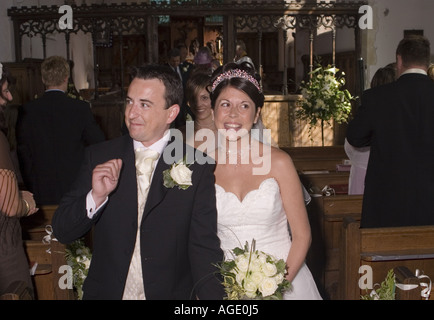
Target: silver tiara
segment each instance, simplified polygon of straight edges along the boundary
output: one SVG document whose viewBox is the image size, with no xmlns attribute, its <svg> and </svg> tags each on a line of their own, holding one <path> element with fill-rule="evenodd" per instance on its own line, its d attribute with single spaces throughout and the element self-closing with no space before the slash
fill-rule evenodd
<svg viewBox="0 0 434 320">
<path fill-rule="evenodd" d="M 252 76 L 247 73 L 246 71 L 238 69 L 234 69 L 225 72 L 218 76 L 214 82 L 213 82 L 211 91 L 214 92 L 214 91 L 219 84 L 223 81 L 227 79 L 238 78 L 242 78 L 247 80 L 251 82 L 257 88 L 260 93 L 262 93 L 262 91 L 257 80 Z"/>
</svg>

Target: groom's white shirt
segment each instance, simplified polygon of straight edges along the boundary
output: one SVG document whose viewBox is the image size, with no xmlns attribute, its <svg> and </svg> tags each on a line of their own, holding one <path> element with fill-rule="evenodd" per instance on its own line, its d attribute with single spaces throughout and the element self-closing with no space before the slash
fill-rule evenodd
<svg viewBox="0 0 434 320">
<path fill-rule="evenodd" d="M 145 147 L 140 141 L 133 140 L 134 146 L 134 150 L 141 149 L 145 150 L 150 149 L 158 152 L 160 156 L 155 162 L 154 169 L 151 178 L 151 180 L 158 162 L 162 154 L 170 139 L 170 130 L 167 131 L 162 138 L 153 144 L 149 147 Z M 97 209 L 96 205 L 92 195 L 92 190 L 87 194 L 86 201 L 86 206 L 87 214 L 88 218 L 92 219 L 93 217 L 104 204 L 108 201 L 108 196 L 105 200 Z"/>
</svg>

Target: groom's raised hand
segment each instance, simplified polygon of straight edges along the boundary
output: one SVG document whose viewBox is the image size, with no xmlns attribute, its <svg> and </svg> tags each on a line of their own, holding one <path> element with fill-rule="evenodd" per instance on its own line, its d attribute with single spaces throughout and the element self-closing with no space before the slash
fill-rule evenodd
<svg viewBox="0 0 434 320">
<path fill-rule="evenodd" d="M 106 200 L 109 195 L 117 186 L 120 173 L 122 166 L 122 159 L 114 159 L 107 162 L 98 165 L 94 168 L 92 176 L 92 196 L 94 200 L 97 208 Z"/>
</svg>

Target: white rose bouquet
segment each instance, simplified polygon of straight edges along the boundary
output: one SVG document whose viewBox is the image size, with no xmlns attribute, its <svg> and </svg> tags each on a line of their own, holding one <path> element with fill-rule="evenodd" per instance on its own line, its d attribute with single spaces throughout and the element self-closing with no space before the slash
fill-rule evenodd
<svg viewBox="0 0 434 320">
<path fill-rule="evenodd" d="M 176 186 L 180 189 L 184 190 L 193 184 L 191 179 L 192 175 L 192 171 L 187 167 L 185 157 L 184 158 L 176 163 L 172 164 L 171 168 L 166 170 L 163 172 L 164 186 L 168 188 L 172 188 Z"/>
<path fill-rule="evenodd" d="M 79 239 L 69 244 L 68 245 L 66 251 L 66 258 L 68 265 L 72 268 L 73 276 L 73 287 L 77 290 L 78 299 L 81 300 L 83 295 L 82 287 L 85 279 L 86 279 L 88 272 L 92 256 L 90 249 L 85 245 L 83 239 Z"/>
<path fill-rule="evenodd" d="M 236 248 L 232 250 L 234 256 L 234 260 L 227 260 L 217 266 L 223 278 L 223 283 L 227 295 L 226 300 L 244 300 L 248 299 L 263 300 L 282 300 L 284 291 L 290 288 L 290 282 L 285 278 L 286 270 L 286 262 L 282 259 L 279 260 L 272 256 L 261 251 L 255 250 L 255 241 L 253 238 L 251 248 L 247 242 L 244 248 Z"/>
</svg>

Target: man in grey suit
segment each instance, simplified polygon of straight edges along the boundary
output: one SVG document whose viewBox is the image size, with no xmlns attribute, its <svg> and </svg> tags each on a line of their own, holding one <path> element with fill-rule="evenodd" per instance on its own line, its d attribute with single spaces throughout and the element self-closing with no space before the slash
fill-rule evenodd
<svg viewBox="0 0 434 320">
<path fill-rule="evenodd" d="M 349 143 L 356 147 L 372 146 L 367 169 L 361 221 L 361 228 L 427 225 L 434 225 L 434 215 L 431 201 L 434 197 L 434 82 L 426 75 L 430 62 L 430 43 L 426 38 L 413 36 L 404 39 L 400 42 L 396 51 L 398 80 L 390 84 L 366 90 L 363 95 L 361 104 L 354 119 L 348 125 L 347 138 Z"/>
</svg>

